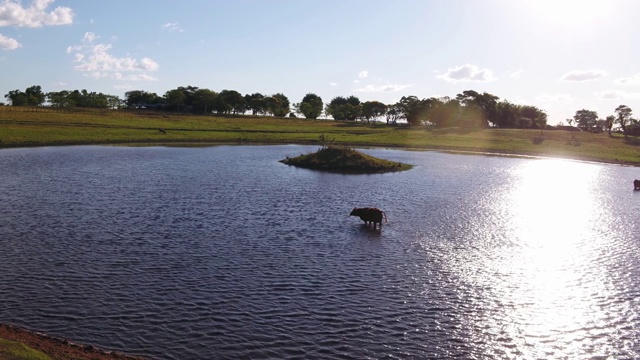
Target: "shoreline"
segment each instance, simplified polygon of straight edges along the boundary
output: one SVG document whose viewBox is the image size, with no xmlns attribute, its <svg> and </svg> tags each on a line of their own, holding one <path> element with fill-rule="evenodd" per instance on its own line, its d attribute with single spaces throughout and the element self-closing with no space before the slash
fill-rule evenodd
<svg viewBox="0 0 640 360">
<path fill-rule="evenodd" d="M 0 338 L 8 341 L 17 342 L 45 354 L 54 360 L 60 359 L 83 360 L 111 360 L 115 359 L 120 360 L 150 360 L 151 358 L 138 355 L 134 355 L 128 354 L 118 351 L 102 349 L 93 345 L 76 343 L 63 338 L 9 324 L 0 323 Z M 3 348 L 0 344 L 0 355 Z"/>
<path fill-rule="evenodd" d="M 471 129 L 456 127 L 437 128 L 424 126 L 391 125 L 380 122 L 371 124 L 362 122 L 306 119 L 243 115 L 235 116 L 213 115 L 192 115 L 158 112 L 61 112 L 43 108 L 34 113 L 31 109 L 4 109 L 0 108 L 0 149 L 8 148 L 87 145 L 158 146 L 209 146 L 219 144 L 240 144 L 244 145 L 289 144 L 317 145 L 324 141 L 353 148 L 362 147 L 374 147 L 444 151 L 461 153 L 498 154 L 509 156 L 535 156 L 640 166 L 640 137 L 629 136 L 619 133 L 595 133 L 557 129 L 540 130 L 536 129 L 488 128 Z"/>
<path fill-rule="evenodd" d="M 270 141 L 189 141 L 182 140 L 178 141 L 147 141 L 136 141 L 132 142 L 124 141 L 96 142 L 90 143 L 78 142 L 58 143 L 18 144 L 14 146 L 3 146 L 0 142 L 0 151 L 11 149 L 24 149 L 69 146 L 114 146 L 137 147 L 151 147 L 155 146 L 166 147 L 204 147 L 228 145 L 237 146 L 263 146 L 286 145 L 304 145 L 309 146 L 316 145 L 320 146 L 317 141 L 304 141 L 292 142 Z M 537 159 L 553 159 L 583 162 L 601 164 L 640 167 L 640 163 L 605 159 L 590 157 L 580 157 L 564 156 L 560 154 L 534 153 L 529 152 L 525 153 L 514 152 L 486 149 L 473 149 L 442 147 L 421 147 L 383 144 L 367 143 L 360 144 L 357 143 L 348 145 L 353 148 L 362 148 L 393 149 L 411 151 L 435 151 L 454 154 L 494 156 Z"/>
</svg>

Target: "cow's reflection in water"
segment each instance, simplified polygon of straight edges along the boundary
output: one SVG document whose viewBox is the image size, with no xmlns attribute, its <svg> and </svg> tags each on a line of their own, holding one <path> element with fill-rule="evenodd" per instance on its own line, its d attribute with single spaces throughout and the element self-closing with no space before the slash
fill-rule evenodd
<svg viewBox="0 0 640 360">
<path fill-rule="evenodd" d="M 350 214 L 350 216 L 356 216 L 360 217 L 360 219 L 364 221 L 365 225 L 372 224 L 374 229 L 376 228 L 376 224 L 379 224 L 379 227 L 381 230 L 383 217 L 386 224 L 387 220 L 386 213 L 376 208 L 354 208 Z"/>
</svg>

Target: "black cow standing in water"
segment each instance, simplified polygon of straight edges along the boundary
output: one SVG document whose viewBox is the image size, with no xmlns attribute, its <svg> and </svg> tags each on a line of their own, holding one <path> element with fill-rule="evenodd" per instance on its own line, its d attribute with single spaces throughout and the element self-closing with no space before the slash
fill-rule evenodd
<svg viewBox="0 0 640 360">
<path fill-rule="evenodd" d="M 634 190 L 640 190 L 640 180 L 636 180 L 638 179 L 634 180 Z"/>
<path fill-rule="evenodd" d="M 379 224 L 382 228 L 382 224 L 383 216 L 386 224 L 387 220 L 386 213 L 376 208 L 354 208 L 350 214 L 350 216 L 357 216 L 367 224 L 372 223 L 375 230 L 377 224 Z"/>
</svg>

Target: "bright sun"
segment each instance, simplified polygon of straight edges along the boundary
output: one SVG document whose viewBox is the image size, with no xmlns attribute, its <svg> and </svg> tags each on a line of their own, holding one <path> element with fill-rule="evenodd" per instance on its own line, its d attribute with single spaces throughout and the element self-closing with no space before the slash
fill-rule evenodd
<svg viewBox="0 0 640 360">
<path fill-rule="evenodd" d="M 608 19 L 613 6 L 610 2 L 599 0 L 558 0 L 554 1 L 544 0 L 534 0 L 526 3 L 528 10 L 532 12 L 532 16 L 554 23 L 569 25 L 580 25 L 591 24 Z"/>
</svg>

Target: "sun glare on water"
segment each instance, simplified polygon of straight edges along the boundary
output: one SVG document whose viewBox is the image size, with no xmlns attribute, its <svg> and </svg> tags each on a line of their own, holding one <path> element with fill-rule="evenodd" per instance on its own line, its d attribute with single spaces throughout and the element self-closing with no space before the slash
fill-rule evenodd
<svg viewBox="0 0 640 360">
<path fill-rule="evenodd" d="M 599 168 L 576 162 L 549 159 L 530 162 L 517 170 L 518 183 L 512 190 L 508 204 L 514 217 L 517 228 L 515 233 L 520 243 L 524 243 L 535 248 L 562 248 L 567 250 L 573 247 L 575 241 L 588 225 L 595 213 L 594 195 L 592 190 L 593 182 L 597 179 Z"/>
<path fill-rule="evenodd" d="M 607 295 L 605 275 L 598 271 L 592 271 L 597 261 L 598 236 L 592 233 L 594 223 L 603 220 L 595 191 L 601 167 L 588 164 L 559 160 L 540 160 L 524 163 L 514 174 L 518 181 L 503 205 L 510 208 L 512 222 L 511 237 L 517 247 L 507 256 L 501 256 L 499 263 L 494 265 L 503 269 L 510 274 L 509 289 L 504 291 L 507 296 L 506 303 L 518 304 L 509 315 L 511 319 L 510 331 L 513 338 L 521 338 L 523 345 L 550 337 L 557 341 L 566 341 L 567 347 L 563 350 L 556 349 L 554 357 L 574 353 L 572 347 L 581 345 L 574 338 L 588 336 L 589 329 L 597 328 L 603 314 L 599 314 L 594 294 Z M 517 286 L 512 282 L 518 280 Z"/>
<path fill-rule="evenodd" d="M 476 223 L 469 243 L 447 263 L 475 293 L 469 306 L 477 311 L 470 313 L 469 327 L 476 329 L 473 339 L 484 346 L 482 353 L 488 357 L 503 357 L 507 353 L 515 358 L 576 358 L 587 353 L 597 356 L 619 346 L 616 340 L 601 334 L 609 325 L 611 308 L 603 307 L 616 293 L 607 269 L 609 238 L 602 235 L 602 223 L 609 224 L 616 219 L 603 204 L 604 197 L 597 192 L 605 174 L 600 165 L 553 159 L 525 160 L 507 174 L 509 185 L 486 197 L 488 208 L 471 221 Z"/>
</svg>

